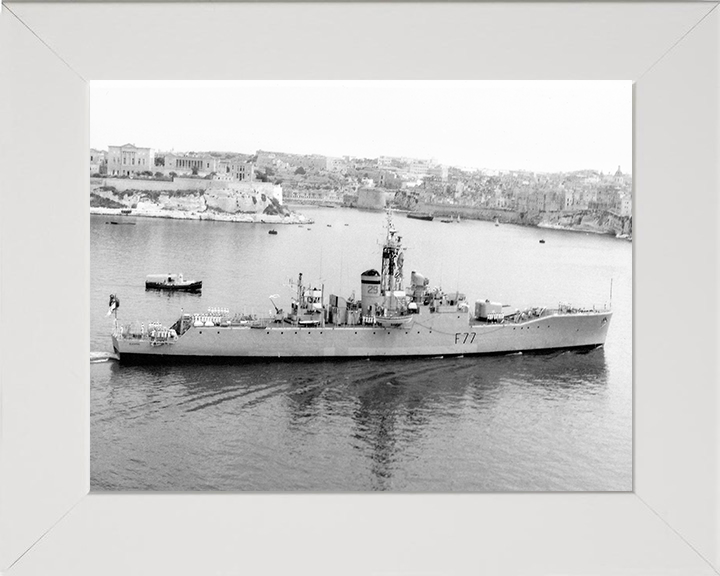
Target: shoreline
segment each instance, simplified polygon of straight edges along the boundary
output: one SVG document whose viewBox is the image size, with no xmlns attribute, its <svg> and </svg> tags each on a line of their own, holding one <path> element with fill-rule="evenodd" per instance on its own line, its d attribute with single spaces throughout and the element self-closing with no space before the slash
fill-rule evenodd
<svg viewBox="0 0 720 576">
<path fill-rule="evenodd" d="M 574 227 L 570 227 L 556 224 L 540 222 L 534 226 L 538 228 L 557 231 L 576 232 L 610 237 L 623 240 L 632 241 L 632 237 L 627 234 L 619 234 L 611 230 L 604 230 L 587 227 L 588 228 Z"/>
<path fill-rule="evenodd" d="M 313 220 L 301 214 L 293 213 L 287 216 L 260 214 L 232 214 L 207 212 L 203 213 L 191 213 L 179 210 L 140 210 L 134 209 L 129 214 L 122 212 L 128 208 L 112 208 L 90 207 L 90 214 L 121 217 L 133 217 L 156 218 L 190 220 L 216 221 L 251 224 L 276 224 L 283 225 L 314 224 Z"/>
</svg>

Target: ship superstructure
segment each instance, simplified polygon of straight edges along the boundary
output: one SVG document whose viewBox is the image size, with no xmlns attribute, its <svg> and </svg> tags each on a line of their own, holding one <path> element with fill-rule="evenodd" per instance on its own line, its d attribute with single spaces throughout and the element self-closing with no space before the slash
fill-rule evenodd
<svg viewBox="0 0 720 576">
<path fill-rule="evenodd" d="M 113 346 L 121 360 L 152 360 L 234 358 L 352 358 L 406 356 L 448 356 L 507 353 L 595 347 L 604 345 L 612 313 L 609 309 L 577 308 L 561 304 L 554 308 L 537 307 L 521 310 L 487 300 L 477 300 L 472 308 L 463 293 L 446 293 L 439 288 L 429 289 L 429 280 L 417 271 L 411 271 L 409 287 L 404 286 L 404 246 L 392 220 L 392 213 L 388 211 L 386 239 L 383 245 L 380 271 L 369 269 L 361 274 L 361 296 L 359 300 L 330 294 L 326 303 L 324 286 L 319 289 L 305 286 L 300 273 L 297 283 L 297 292 L 287 313 L 276 307 L 274 316 L 262 317 L 232 313 L 227 309 L 213 308 L 204 313 L 183 315 L 171 326 L 135 323 L 121 325 L 116 321 L 112 336 Z"/>
</svg>

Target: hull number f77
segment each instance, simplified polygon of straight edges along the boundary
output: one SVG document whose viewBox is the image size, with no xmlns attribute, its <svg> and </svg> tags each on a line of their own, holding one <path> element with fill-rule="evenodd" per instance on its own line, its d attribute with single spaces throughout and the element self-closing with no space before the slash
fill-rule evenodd
<svg viewBox="0 0 720 576">
<path fill-rule="evenodd" d="M 476 336 L 476 332 L 472 332 L 468 333 L 455 333 L 455 344 L 472 344 Z"/>
</svg>

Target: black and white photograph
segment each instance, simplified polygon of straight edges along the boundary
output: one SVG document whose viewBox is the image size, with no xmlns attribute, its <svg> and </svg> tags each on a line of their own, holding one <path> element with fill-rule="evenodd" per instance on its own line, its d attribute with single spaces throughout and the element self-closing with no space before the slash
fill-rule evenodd
<svg viewBox="0 0 720 576">
<path fill-rule="evenodd" d="M 623 492 L 632 490 L 633 107 L 630 81 L 436 81 L 90 81 L 90 478 L 92 491 L 353 492 L 469 493 L 488 492 Z"/>
</svg>

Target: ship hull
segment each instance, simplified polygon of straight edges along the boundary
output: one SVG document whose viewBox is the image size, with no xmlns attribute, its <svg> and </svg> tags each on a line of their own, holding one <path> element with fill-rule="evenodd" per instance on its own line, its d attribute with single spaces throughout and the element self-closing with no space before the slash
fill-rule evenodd
<svg viewBox="0 0 720 576">
<path fill-rule="evenodd" d="M 171 284 L 151 282 L 146 282 L 145 285 L 146 290 L 180 291 L 193 292 L 202 290 L 202 281 L 200 281 L 182 284 L 177 283 L 175 284 Z"/>
<path fill-rule="evenodd" d="M 412 213 L 412 212 L 407 214 L 407 218 L 427 221 L 431 221 L 434 219 L 434 215 L 430 214 L 420 213 Z"/>
<path fill-rule="evenodd" d="M 174 361 L 184 359 L 204 360 L 283 359 L 378 358 L 486 355 L 550 351 L 566 349 L 590 349 L 604 344 L 612 312 L 588 312 L 586 313 L 550 315 L 519 323 L 468 322 L 468 315 L 460 313 L 419 315 L 411 327 L 349 326 L 330 326 L 306 327 L 278 324 L 261 329 L 253 329 L 246 326 L 231 326 L 193 327 L 175 341 L 160 343 L 141 338 L 113 337 L 113 345 L 121 361 Z"/>
<path fill-rule="evenodd" d="M 568 351 L 580 353 L 586 353 L 604 346 L 601 344 L 594 345 L 573 346 L 545 349 L 536 349 L 505 352 L 457 353 L 442 355 L 435 354 L 429 355 L 406 354 L 392 355 L 348 356 L 314 357 L 300 356 L 237 356 L 177 355 L 134 353 L 124 352 L 120 357 L 122 363 L 130 365 L 151 364 L 246 364 L 273 361 L 300 363 L 305 362 L 309 363 L 321 361 L 326 362 L 345 362 L 360 359 L 387 360 L 441 358 L 483 357 L 502 356 L 515 354 L 532 355 L 550 354 Z"/>
</svg>

